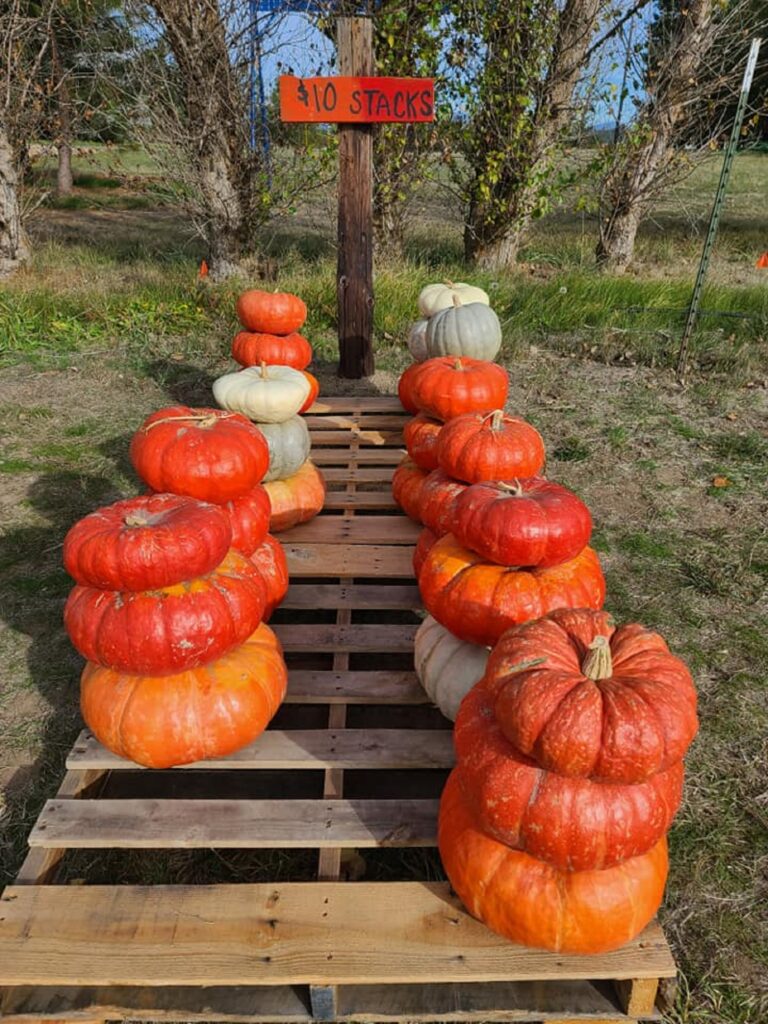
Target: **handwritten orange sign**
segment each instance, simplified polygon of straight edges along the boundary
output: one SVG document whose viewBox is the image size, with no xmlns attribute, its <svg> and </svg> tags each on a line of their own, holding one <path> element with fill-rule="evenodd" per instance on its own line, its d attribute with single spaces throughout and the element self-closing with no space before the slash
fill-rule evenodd
<svg viewBox="0 0 768 1024">
<path fill-rule="evenodd" d="M 434 79 L 416 78 L 358 77 L 345 76 L 300 78 L 293 76 L 281 76 L 279 80 L 280 118 L 286 122 L 368 123 L 383 122 L 429 122 L 434 120 Z"/>
</svg>

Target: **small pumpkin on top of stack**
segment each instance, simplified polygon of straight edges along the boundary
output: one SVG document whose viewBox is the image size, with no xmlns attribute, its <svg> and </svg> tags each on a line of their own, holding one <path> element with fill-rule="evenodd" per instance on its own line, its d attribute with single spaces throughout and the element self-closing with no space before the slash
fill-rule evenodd
<svg viewBox="0 0 768 1024">
<path fill-rule="evenodd" d="M 310 519 L 321 510 L 325 497 L 325 484 L 322 476 L 310 460 L 311 443 L 308 429 L 300 414 L 311 407 L 319 392 L 318 382 L 306 369 L 312 359 L 312 350 L 306 339 L 297 332 L 307 317 L 306 305 L 299 297 L 288 293 L 271 293 L 253 289 L 243 293 L 237 301 L 237 315 L 246 330 L 238 333 L 233 342 L 232 355 L 245 369 L 219 377 L 213 384 L 214 397 L 223 408 L 243 414 L 258 425 L 269 446 L 269 464 L 264 480 L 272 510 L 270 530 L 278 532 Z"/>
</svg>

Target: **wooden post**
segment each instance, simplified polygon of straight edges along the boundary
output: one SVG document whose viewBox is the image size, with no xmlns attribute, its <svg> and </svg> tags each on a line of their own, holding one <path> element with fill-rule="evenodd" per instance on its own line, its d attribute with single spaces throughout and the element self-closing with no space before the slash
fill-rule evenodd
<svg viewBox="0 0 768 1024">
<path fill-rule="evenodd" d="M 373 322 L 373 179 L 372 172 L 373 140 L 371 124 L 340 124 L 339 133 L 338 269 L 337 276 L 339 344 L 340 351 L 339 376 L 354 379 L 372 375 L 374 371 L 372 336 Z M 340 17 L 337 21 L 337 43 L 340 75 L 369 76 L 374 75 L 373 30 L 372 19 L 364 17 Z"/>
</svg>

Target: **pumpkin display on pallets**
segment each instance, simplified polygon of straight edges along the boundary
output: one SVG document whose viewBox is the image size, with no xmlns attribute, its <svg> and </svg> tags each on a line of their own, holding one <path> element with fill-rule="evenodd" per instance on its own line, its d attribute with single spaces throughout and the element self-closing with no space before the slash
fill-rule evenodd
<svg viewBox="0 0 768 1024">
<path fill-rule="evenodd" d="M 86 724 L 110 751 L 148 767 L 164 768 L 231 753 L 253 741 L 267 726 L 285 695 L 287 672 L 278 640 L 262 620 L 284 586 L 278 571 L 262 559 L 255 562 L 232 546 L 233 530 L 228 508 L 191 497 L 162 493 L 128 499 L 92 513 L 71 527 L 64 544 L 64 565 L 77 582 L 66 602 L 63 621 L 75 648 L 88 660 L 81 678 L 81 709 Z"/>
</svg>

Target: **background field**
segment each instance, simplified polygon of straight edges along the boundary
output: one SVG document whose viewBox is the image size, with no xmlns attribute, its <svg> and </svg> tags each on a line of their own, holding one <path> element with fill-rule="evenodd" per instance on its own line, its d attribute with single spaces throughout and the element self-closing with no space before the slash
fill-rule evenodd
<svg viewBox="0 0 768 1024">
<path fill-rule="evenodd" d="M 694 346 L 694 372 L 687 390 L 677 387 L 670 372 L 695 269 L 719 167 L 716 157 L 661 202 L 642 232 L 635 271 L 624 279 L 600 278 L 593 272 L 594 221 L 564 211 L 538 223 L 527 245 L 519 273 L 497 278 L 472 273 L 490 291 L 505 328 L 504 360 L 513 381 L 509 407 L 536 423 L 548 443 L 550 475 L 577 490 L 592 507 L 609 584 L 609 606 L 620 619 L 636 619 L 660 630 L 693 667 L 701 695 L 702 731 L 690 756 L 685 805 L 672 831 L 673 870 L 663 917 L 684 973 L 681 997 L 669 1020 L 694 1024 L 763 1024 L 768 1017 L 768 699 L 766 484 L 768 461 L 768 272 L 754 269 L 755 258 L 768 246 L 768 156 L 739 156 L 704 306 L 734 316 L 704 318 Z M 31 218 L 36 257 L 31 267 L 0 291 L 0 520 L 0 658 L 0 779 L 6 788 L 1 819 L 2 883 L 11 879 L 24 851 L 24 837 L 62 770 L 63 758 L 79 725 L 76 688 L 80 664 L 61 628 L 61 608 L 70 584 L 60 565 L 62 537 L 74 520 L 98 505 L 138 490 L 127 459 L 127 439 L 146 413 L 172 400 L 209 404 L 211 378 L 228 367 L 235 286 L 212 289 L 197 279 L 202 247 L 158 174 L 139 150 L 93 147 L 75 160 L 78 187 L 68 201 L 41 206 Z M 335 381 L 334 196 L 324 195 L 274 224 L 264 238 L 280 287 L 301 293 L 311 310 L 307 328 L 325 391 L 361 386 L 373 394 L 391 391 L 407 357 L 403 341 L 419 289 L 427 280 L 468 276 L 461 264 L 461 229 L 446 192 L 426 185 L 414 205 L 407 262 L 377 269 L 376 342 L 378 373 L 363 386 Z M 228 852 L 214 857 L 167 856 L 109 864 L 118 877 L 179 881 L 208 876 L 252 879 L 259 867 L 252 856 Z M 77 863 L 75 874 L 108 870 L 99 856 Z M 286 878 L 303 870 L 300 856 L 279 865 Z M 439 870 L 432 862 L 412 864 L 415 876 Z M 46 165 L 38 163 L 39 183 L 45 186 Z"/>
</svg>

